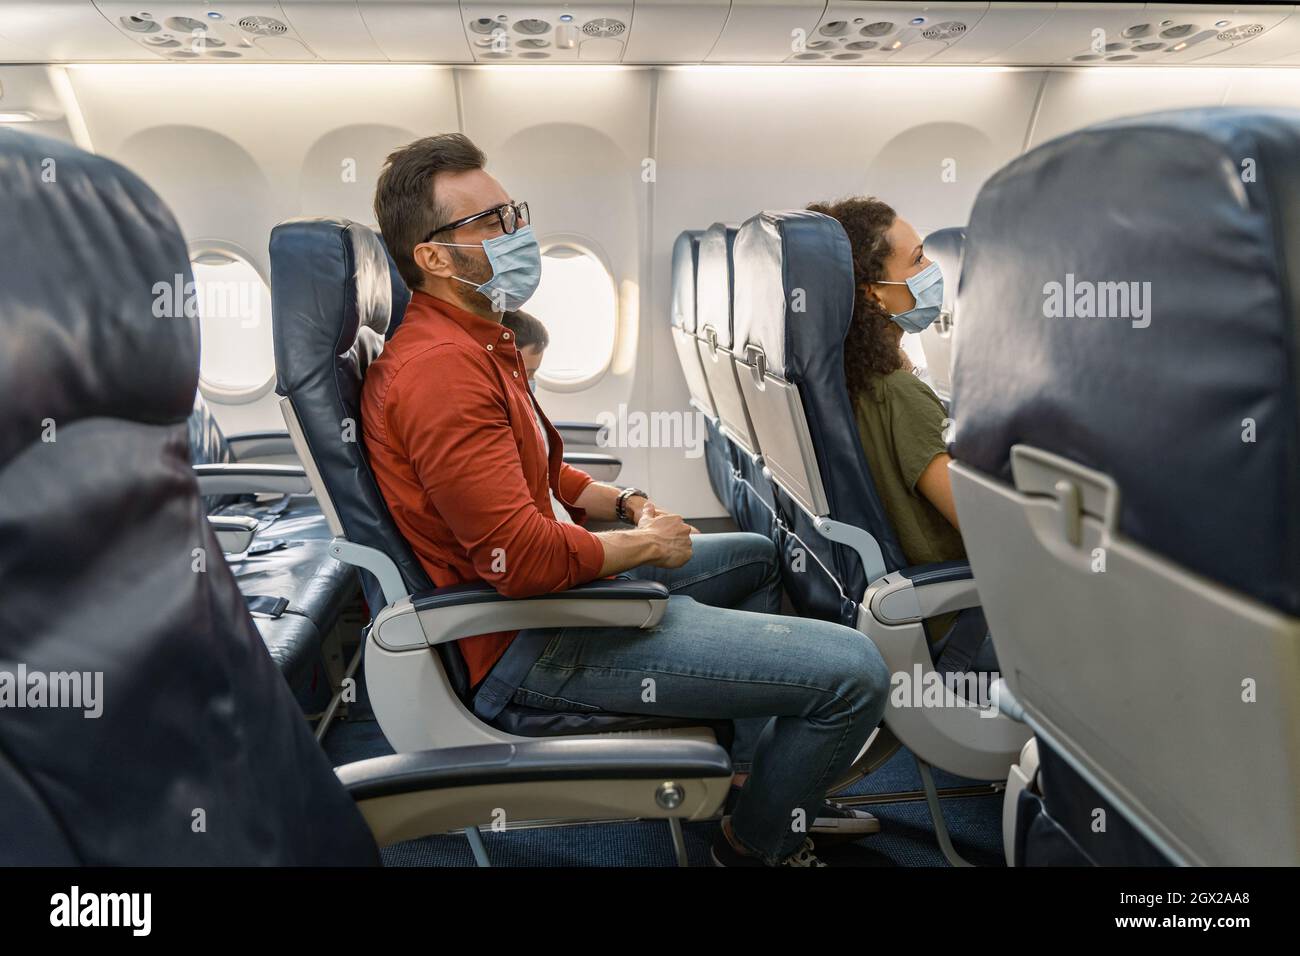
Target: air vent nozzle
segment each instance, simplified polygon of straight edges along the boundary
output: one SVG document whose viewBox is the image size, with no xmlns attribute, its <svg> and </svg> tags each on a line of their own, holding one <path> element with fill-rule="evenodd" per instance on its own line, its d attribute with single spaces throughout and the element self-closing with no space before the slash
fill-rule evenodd
<svg viewBox="0 0 1300 956">
<path fill-rule="evenodd" d="M 136 33 L 153 33 L 158 31 L 162 28 L 156 21 L 139 16 L 132 15 L 119 17 L 119 22 L 125 30 Z"/>
</svg>

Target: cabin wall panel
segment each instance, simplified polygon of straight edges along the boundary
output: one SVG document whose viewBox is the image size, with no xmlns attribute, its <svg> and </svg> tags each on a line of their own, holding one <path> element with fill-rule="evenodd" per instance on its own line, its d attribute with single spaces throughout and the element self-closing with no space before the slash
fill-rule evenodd
<svg viewBox="0 0 1300 956">
<path fill-rule="evenodd" d="M 268 237 L 278 221 L 297 216 L 337 215 L 373 224 L 372 200 L 376 176 L 386 152 L 416 137 L 458 128 L 458 113 L 451 69 L 425 66 L 293 66 L 147 65 L 96 65 L 71 67 L 69 73 L 96 151 L 125 164 L 149 183 L 172 208 L 188 241 L 218 240 L 238 246 L 265 278 L 269 278 Z M 274 391 L 245 404 L 214 404 L 214 414 L 227 432 L 284 426 Z"/>
</svg>

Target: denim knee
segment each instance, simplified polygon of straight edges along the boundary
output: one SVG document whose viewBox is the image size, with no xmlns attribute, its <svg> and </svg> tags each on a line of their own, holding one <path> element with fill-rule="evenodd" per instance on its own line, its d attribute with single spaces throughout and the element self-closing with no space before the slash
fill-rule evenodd
<svg viewBox="0 0 1300 956">
<path fill-rule="evenodd" d="M 825 624 L 826 632 L 817 635 L 818 658 L 824 670 L 824 685 L 850 706 L 855 718 L 874 724 L 878 723 L 884 713 L 890 686 L 890 675 L 884 659 L 872 641 L 856 630 L 833 624 Z"/>
</svg>

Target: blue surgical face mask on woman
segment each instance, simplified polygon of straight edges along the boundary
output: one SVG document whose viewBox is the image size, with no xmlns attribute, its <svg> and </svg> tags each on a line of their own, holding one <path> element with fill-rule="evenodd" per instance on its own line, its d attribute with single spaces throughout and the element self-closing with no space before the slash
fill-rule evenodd
<svg viewBox="0 0 1300 956">
<path fill-rule="evenodd" d="M 483 248 L 493 271 L 492 277 L 479 286 L 456 275 L 451 277 L 466 284 L 475 285 L 476 290 L 490 300 L 497 311 L 513 311 L 522 307 L 536 291 L 540 282 L 541 270 L 540 248 L 529 224 L 512 233 L 495 237 L 473 244 L 431 242 L 430 244 L 467 248 Z"/>
<path fill-rule="evenodd" d="M 914 275 L 907 277 L 906 281 L 887 281 L 881 280 L 877 284 L 907 285 L 915 300 L 915 306 L 908 311 L 890 316 L 892 320 L 907 332 L 919 333 L 933 323 L 940 313 L 942 305 L 944 288 L 942 272 L 937 262 L 932 262 L 925 269 Z"/>
</svg>

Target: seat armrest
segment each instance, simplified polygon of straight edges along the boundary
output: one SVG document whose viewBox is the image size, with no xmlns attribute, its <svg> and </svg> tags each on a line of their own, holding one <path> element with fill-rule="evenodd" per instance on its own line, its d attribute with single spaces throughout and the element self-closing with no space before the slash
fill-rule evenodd
<svg viewBox="0 0 1300 956">
<path fill-rule="evenodd" d="M 337 777 L 356 802 L 380 845 L 468 826 L 493 824 L 493 808 L 500 808 L 503 823 L 570 816 L 579 808 L 586 819 L 648 816 L 702 819 L 715 813 L 727 796 L 732 773 L 731 762 L 721 746 L 696 739 L 610 737 L 602 739 L 568 737 L 410 752 L 362 760 L 336 768 Z"/>
<path fill-rule="evenodd" d="M 302 466 L 294 465 L 223 463 L 195 464 L 193 468 L 200 495 L 249 494 L 302 494 L 311 492 L 311 485 Z"/>
<path fill-rule="evenodd" d="M 288 457 L 297 458 L 297 453 L 288 430 L 279 429 L 244 432 L 226 436 L 226 441 L 236 461 L 242 463 L 249 463 L 259 459 L 278 457 Z"/>
<path fill-rule="evenodd" d="M 419 593 L 390 606 L 377 617 L 372 632 L 377 643 L 390 650 L 399 651 L 426 645 L 433 646 L 473 635 L 540 627 L 613 627 L 646 628 L 656 625 L 666 609 L 669 597 L 667 588 L 656 582 L 617 579 L 593 581 L 567 590 L 523 598 L 506 598 L 489 585 L 478 582 Z"/>
<path fill-rule="evenodd" d="M 566 450 L 563 455 L 564 462 L 587 473 L 595 480 L 609 482 L 615 480 L 621 471 L 622 465 L 622 460 L 612 455 L 603 453 L 583 452 L 571 452 Z"/>
<path fill-rule="evenodd" d="M 473 583 L 441 588 L 412 595 L 411 600 L 416 611 L 432 610 L 486 603 L 577 600 L 666 600 L 670 593 L 663 584 L 651 581 L 616 579 L 594 581 L 563 591 L 547 593 L 528 598 L 506 598 L 489 584 Z"/>
<path fill-rule="evenodd" d="M 209 515 L 208 520 L 224 553 L 240 553 L 248 549 L 257 530 L 258 522 L 251 517 L 239 516 Z"/>
<path fill-rule="evenodd" d="M 932 584 L 973 579 L 973 572 L 968 561 L 964 559 L 912 566 L 900 570 L 898 574 L 911 580 L 916 587 Z"/>
<path fill-rule="evenodd" d="M 980 600 L 969 563 L 964 560 L 909 567 L 886 575 L 869 586 L 863 602 L 873 617 L 882 624 L 892 626 L 918 622 L 945 613 L 979 606 Z"/>
</svg>

